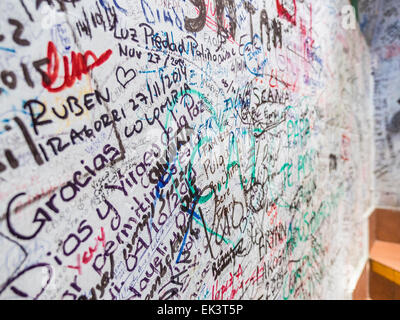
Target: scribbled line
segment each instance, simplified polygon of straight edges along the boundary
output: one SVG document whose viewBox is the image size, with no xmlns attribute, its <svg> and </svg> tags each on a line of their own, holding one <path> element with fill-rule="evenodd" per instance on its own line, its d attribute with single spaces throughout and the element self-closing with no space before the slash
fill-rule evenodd
<svg viewBox="0 0 400 320">
<path fill-rule="evenodd" d="M 0 47 L 0 50 L 13 53 L 16 53 L 15 49 L 3 47 Z"/>
<path fill-rule="evenodd" d="M 315 72 L 319 72 L 318 71 L 315 67 L 311 62 L 313 61 L 311 60 L 310 60 L 305 57 L 301 54 L 297 52 L 297 51 L 293 49 L 289 46 L 287 46 L 287 49 L 295 54 L 306 62 L 312 67 Z"/>
<path fill-rule="evenodd" d="M 24 137 L 33 156 L 36 162 L 39 166 L 44 164 L 44 161 L 41 156 L 33 140 L 23 122 L 17 117 L 13 118 L 19 127 Z"/>
<path fill-rule="evenodd" d="M 28 256 L 28 253 L 22 245 L 21 245 L 16 241 L 12 239 L 0 232 L 0 237 L 2 237 L 7 240 L 19 247 L 23 253 L 23 257 L 24 256 L 22 260 L 12 273 L 10 277 L 12 277 L 20 270 L 22 266 L 25 262 Z M 2 284 L 0 284 L 0 291 L 3 290 L 6 285 L 6 283 Z"/>
<path fill-rule="evenodd" d="M 216 115 L 216 112 L 206 97 L 201 93 L 195 90 L 188 91 L 195 94 L 203 100 L 208 107 L 208 111 L 212 112 L 212 116 L 216 121 L 220 129 L 222 124 L 220 124 Z M 192 202 L 191 208 L 188 212 L 190 220 L 195 220 L 195 222 L 201 225 L 200 220 L 200 216 L 195 212 L 195 208 L 196 204 L 200 200 L 196 195 Z M 176 261 L 176 263 L 179 263 L 181 255 L 182 255 L 186 242 L 191 223 L 190 221 L 187 229 L 184 236 Z M 166 129 L 171 118 L 170 115 L 172 114 L 173 110 L 177 104 L 178 99 L 183 94 L 178 94 L 178 98 L 171 105 L 171 110 L 168 110 L 169 112 L 167 116 L 165 124 Z M 222 238 L 225 243 L 234 243 L 228 239 L 226 239 L 222 236 L 219 235 L 215 232 L 211 230 L 206 225 L 205 220 L 202 226 L 209 232 L 212 234 L 216 234 L 218 237 Z M 179 200 L 181 200 L 180 194 L 176 187 L 174 187 L 177 193 Z M 155 199 L 154 206 L 157 200 Z M 188 176 L 191 175 L 189 171 Z M 187 181 L 188 185 L 191 184 Z M 182 168 L 179 163 L 180 168 Z"/>
<path fill-rule="evenodd" d="M 24 0 L 20 0 L 20 2 L 26 13 L 31 21 L 34 22 L 34 20 L 31 14 L 26 6 L 26 3 L 25 5 Z"/>
<path fill-rule="evenodd" d="M 13 119 L 14 118 L 8 118 L 5 116 L 9 113 L 20 113 L 25 116 L 29 116 L 31 114 L 30 113 L 22 108 L 18 109 L 14 104 L 11 109 L 0 114 L 0 122 L 6 124 L 10 123 Z M 9 130 L 0 130 L 0 135 L 1 135 L 7 132 Z M 8 92 L 7 91 L 3 89 L 3 94 L 4 92 L 7 96 Z M 36 115 L 34 116 L 39 116 L 39 112 L 34 114 Z M 24 106 L 26 102 L 24 99 L 23 102 L 22 100 Z M 33 123 L 32 124 L 31 122 L 30 127 L 33 127 Z M 35 97 L 34 100 L 38 99 L 38 97 Z M 0 90 L 2 89 L 1 87 Z"/>
<path fill-rule="evenodd" d="M 127 14 L 127 10 L 123 8 L 118 4 L 116 0 L 113 0 L 113 2 L 116 8 L 125 14 Z M 104 2 L 107 2 L 107 0 L 101 0 L 99 1 L 103 8 L 107 10 L 110 10 L 110 7 L 109 6 L 107 7 Z M 107 4 L 108 6 L 108 3 Z"/>
</svg>

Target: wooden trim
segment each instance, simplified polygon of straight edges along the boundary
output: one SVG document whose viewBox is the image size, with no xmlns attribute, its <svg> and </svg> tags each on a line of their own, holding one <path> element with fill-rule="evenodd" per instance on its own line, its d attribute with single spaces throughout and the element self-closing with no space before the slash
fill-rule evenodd
<svg viewBox="0 0 400 320">
<path fill-rule="evenodd" d="M 371 268 L 372 272 L 374 272 L 399 285 L 400 285 L 400 272 L 395 270 L 376 261 L 371 260 Z"/>
</svg>

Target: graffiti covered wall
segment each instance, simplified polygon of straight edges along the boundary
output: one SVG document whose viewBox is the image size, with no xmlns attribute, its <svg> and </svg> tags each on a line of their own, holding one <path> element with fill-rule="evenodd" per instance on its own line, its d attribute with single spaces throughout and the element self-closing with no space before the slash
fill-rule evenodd
<svg viewBox="0 0 400 320">
<path fill-rule="evenodd" d="M 346 27 L 346 1 L 159 0 L 22 1 L 1 1 L 0 44 L 0 148 L 0 299 L 306 299 L 347 298 L 358 269 L 365 263 L 367 227 L 364 214 L 371 203 L 372 139 L 370 62 L 367 47 L 359 29 Z"/>
<path fill-rule="evenodd" d="M 400 131 L 400 96 L 398 90 L 400 83 L 400 76 L 398 71 L 400 67 L 400 40 L 399 5 L 398 1 L 370 1 L 364 0 L 359 3 L 361 29 L 370 43 L 370 47 L 374 78 L 374 116 L 375 144 L 376 152 L 374 168 L 374 172 L 376 183 L 376 201 L 378 205 L 398 207 L 400 203 L 400 173 L 399 169 L 400 157 L 399 135 Z"/>
</svg>

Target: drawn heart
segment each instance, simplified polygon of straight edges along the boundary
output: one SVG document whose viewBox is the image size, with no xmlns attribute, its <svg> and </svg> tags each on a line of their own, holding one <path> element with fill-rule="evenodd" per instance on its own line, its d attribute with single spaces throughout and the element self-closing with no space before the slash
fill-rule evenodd
<svg viewBox="0 0 400 320">
<path fill-rule="evenodd" d="M 116 78 L 119 84 L 121 84 L 125 89 L 127 85 L 127 84 L 133 80 L 136 76 L 136 71 L 132 69 L 130 69 L 126 71 L 125 70 L 123 67 L 119 66 L 116 71 Z"/>
</svg>

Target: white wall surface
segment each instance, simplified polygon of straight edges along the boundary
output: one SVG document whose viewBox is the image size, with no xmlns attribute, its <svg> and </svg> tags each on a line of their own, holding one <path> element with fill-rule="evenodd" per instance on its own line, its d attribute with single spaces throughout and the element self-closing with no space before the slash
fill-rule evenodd
<svg viewBox="0 0 400 320">
<path fill-rule="evenodd" d="M 382 206 L 400 207 L 400 172 L 399 168 L 400 160 L 400 96 L 399 92 L 400 80 L 400 24 L 399 20 L 400 10 L 398 1 L 364 1 L 360 1 L 360 21 L 361 27 L 371 45 L 370 47 L 374 80 L 374 122 L 376 154 L 375 158 L 374 171 L 376 182 L 376 204 Z"/>
<path fill-rule="evenodd" d="M 372 203 L 373 137 L 370 58 L 368 48 L 357 26 L 353 27 L 347 1 L 155 0 L 20 1 L 2 0 L 0 4 L 2 18 L 0 22 L 0 213 L 0 299 L 346 299 L 365 259 L 367 247 L 367 226 L 364 214 Z"/>
</svg>

